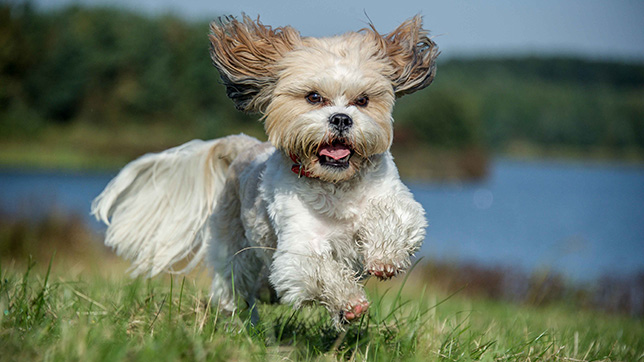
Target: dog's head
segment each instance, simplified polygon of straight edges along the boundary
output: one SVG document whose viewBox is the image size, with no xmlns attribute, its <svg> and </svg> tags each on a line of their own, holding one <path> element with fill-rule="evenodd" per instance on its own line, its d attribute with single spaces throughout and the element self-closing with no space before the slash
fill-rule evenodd
<svg viewBox="0 0 644 362">
<path fill-rule="evenodd" d="M 395 98 L 422 89 L 431 83 L 435 74 L 435 60 L 438 54 L 437 48 L 424 29 L 419 15 L 406 21 L 389 34 L 381 35 L 373 27 L 335 37 L 325 38 L 302 37 L 292 27 L 272 28 L 244 16 L 242 21 L 230 18 L 211 25 L 211 55 L 225 85 L 229 96 L 240 110 L 262 113 L 267 134 L 271 143 L 302 165 L 308 175 L 330 182 L 334 182 L 350 179 L 360 169 L 370 156 L 388 151 L 393 138 L 392 111 Z"/>
</svg>

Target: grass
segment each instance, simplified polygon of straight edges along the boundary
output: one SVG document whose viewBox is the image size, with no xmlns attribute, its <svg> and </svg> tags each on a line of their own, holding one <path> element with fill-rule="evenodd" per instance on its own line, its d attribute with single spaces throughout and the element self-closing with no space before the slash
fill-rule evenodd
<svg viewBox="0 0 644 362">
<path fill-rule="evenodd" d="M 254 327 L 250 325 L 247 311 L 235 316 L 220 315 L 207 301 L 209 277 L 204 271 L 186 276 L 168 275 L 151 279 L 131 279 L 126 275 L 127 264 L 101 247 L 100 241 L 80 219 L 53 214 L 40 221 L 14 220 L 8 215 L 0 215 L 0 361 L 62 360 L 117 361 L 160 360 L 212 361 L 225 360 L 251 361 L 260 360 L 485 361 L 644 361 L 644 324 L 642 319 L 584 309 L 563 299 L 540 305 L 499 301 L 491 294 L 477 292 L 467 284 L 484 284 L 485 278 L 476 282 L 444 268 L 418 267 L 407 278 L 383 283 L 370 280 L 366 286 L 371 305 L 369 314 L 343 332 L 335 330 L 326 311 L 318 306 L 297 311 L 283 305 L 259 305 L 260 323 Z"/>
<path fill-rule="evenodd" d="M 343 332 L 336 331 L 323 308 L 310 308 L 294 311 L 288 306 L 260 305 L 261 322 L 253 328 L 246 314 L 225 317 L 207 303 L 207 276 L 167 276 L 149 280 L 128 278 L 119 267 L 103 266 L 91 272 L 74 268 L 28 264 L 23 266 L 5 263 L 0 269 L 0 360 L 336 360 L 346 360 L 535 361 L 636 361 L 644 359 L 644 325 L 641 320 L 571 309 L 561 305 L 535 308 L 466 297 L 457 292 L 449 295 L 433 290 L 420 281 L 411 279 L 401 288 L 402 283 L 368 283 L 368 293 L 372 302 L 369 314 Z"/>
</svg>

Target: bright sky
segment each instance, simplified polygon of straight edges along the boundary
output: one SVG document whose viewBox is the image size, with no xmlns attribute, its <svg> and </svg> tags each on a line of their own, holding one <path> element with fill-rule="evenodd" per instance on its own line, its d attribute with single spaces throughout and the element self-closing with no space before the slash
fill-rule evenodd
<svg viewBox="0 0 644 362">
<path fill-rule="evenodd" d="M 426 28 L 431 30 L 445 58 L 457 55 L 499 55 L 508 54 L 551 55 L 561 54 L 586 56 L 607 59 L 623 59 L 644 62 L 644 0 L 541 0 L 537 1 L 507 0 L 401 0 L 379 1 L 323 0 L 311 1 L 231 0 L 227 1 L 215 0 L 36 0 L 36 4 L 46 9 L 66 4 L 113 5 L 134 9 L 147 13 L 172 13 L 191 18 L 210 20 L 224 14 L 239 15 L 244 12 L 252 17 L 260 15 L 263 23 L 274 26 L 291 25 L 300 30 L 303 35 L 326 36 L 363 28 L 370 18 L 380 32 L 392 31 L 400 22 L 420 12 L 424 17 Z"/>
</svg>

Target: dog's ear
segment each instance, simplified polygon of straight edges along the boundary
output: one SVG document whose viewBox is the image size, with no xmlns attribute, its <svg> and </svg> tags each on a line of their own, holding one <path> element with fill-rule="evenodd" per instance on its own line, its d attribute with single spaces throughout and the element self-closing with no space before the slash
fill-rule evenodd
<svg viewBox="0 0 644 362">
<path fill-rule="evenodd" d="M 430 85 L 434 78 L 436 71 L 436 59 L 439 54 L 438 47 L 431 39 L 428 32 L 422 28 L 422 19 L 420 15 L 416 15 L 415 17 L 404 22 L 396 29 L 390 33 L 381 37 L 382 40 L 381 45 L 384 49 L 394 68 L 394 72 L 391 76 L 392 82 L 396 96 L 399 97 L 422 89 Z"/>
<path fill-rule="evenodd" d="M 299 34 L 293 27 L 286 26 L 273 29 L 260 23 L 259 18 L 254 21 L 244 14 L 242 21 L 230 17 L 211 23 L 211 33 L 209 37 L 211 44 L 211 57 L 217 69 L 226 88 L 227 94 L 233 101 L 239 110 L 250 112 L 263 112 L 270 101 L 271 92 L 276 80 L 273 70 L 273 65 L 302 41 Z"/>
</svg>

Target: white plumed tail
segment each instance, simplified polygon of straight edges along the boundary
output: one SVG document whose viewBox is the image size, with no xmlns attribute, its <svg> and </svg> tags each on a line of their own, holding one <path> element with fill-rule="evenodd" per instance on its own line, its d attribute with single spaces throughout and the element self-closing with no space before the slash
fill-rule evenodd
<svg viewBox="0 0 644 362">
<path fill-rule="evenodd" d="M 209 141 L 194 140 L 182 145 L 157 154 L 147 154 L 125 166 L 93 202 L 91 212 L 97 219 L 108 224 L 105 244 L 115 249 L 118 254 L 132 261 L 132 275 L 146 274 L 150 277 L 164 271 L 172 271 L 172 265 L 190 256 L 190 262 L 181 272 L 188 272 L 203 259 L 209 232 L 206 222 L 212 212 L 219 194 L 223 188 L 228 167 L 239 153 L 260 141 L 242 134 Z"/>
</svg>

